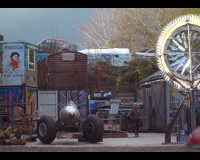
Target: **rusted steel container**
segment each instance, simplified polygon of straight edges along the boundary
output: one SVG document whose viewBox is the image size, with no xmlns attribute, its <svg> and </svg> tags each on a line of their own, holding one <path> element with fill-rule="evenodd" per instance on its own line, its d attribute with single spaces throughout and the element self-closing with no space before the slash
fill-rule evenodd
<svg viewBox="0 0 200 160">
<path fill-rule="evenodd" d="M 42 60 L 38 62 L 38 89 L 41 90 L 83 90 L 87 89 L 87 59 L 87 55 L 84 54 L 76 51 L 62 51 L 64 52 L 60 52 L 52 54 Z"/>
</svg>

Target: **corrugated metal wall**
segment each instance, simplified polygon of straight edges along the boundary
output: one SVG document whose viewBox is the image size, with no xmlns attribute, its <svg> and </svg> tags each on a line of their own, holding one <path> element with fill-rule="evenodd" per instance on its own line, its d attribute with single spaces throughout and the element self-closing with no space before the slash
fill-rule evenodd
<svg viewBox="0 0 200 160">
<path fill-rule="evenodd" d="M 164 82 L 160 82 L 162 83 L 153 84 L 151 85 L 152 91 L 152 105 L 154 109 L 155 114 L 154 115 L 152 126 L 154 131 L 161 132 L 165 132 L 166 126 L 166 108 L 165 97 L 165 93 Z"/>
<path fill-rule="evenodd" d="M 148 127 L 150 130 L 151 126 L 151 113 L 150 115 L 151 111 L 151 106 L 150 102 L 151 92 L 151 88 L 144 88 L 142 89 L 143 103 L 142 116 L 145 117 L 147 116 L 147 120 L 146 121 L 142 121 L 142 126 L 144 127 Z"/>
<path fill-rule="evenodd" d="M 38 62 L 38 86 L 39 90 L 83 90 L 87 89 L 87 55 L 78 52 L 72 51 L 68 51 L 66 52 L 61 52 L 53 54 Z M 63 60 L 62 57 L 62 53 L 74 53 L 75 55 L 75 60 Z"/>
<path fill-rule="evenodd" d="M 64 107 L 65 107 L 67 102 L 72 101 L 78 106 L 79 104 L 80 108 L 79 110 L 81 115 L 80 114 L 81 119 L 84 119 L 88 116 L 89 112 L 88 105 L 89 107 L 88 102 L 88 90 L 59 90 L 58 93 L 58 106 L 59 111 Z"/>
<path fill-rule="evenodd" d="M 164 82 L 159 82 L 161 83 L 152 84 L 147 88 L 143 88 L 143 107 L 144 105 L 143 112 L 143 116 L 148 116 L 148 120 L 146 123 L 144 120 L 143 125 L 145 127 L 149 127 L 149 129 L 155 132 L 165 132 L 166 126 L 166 110 L 165 93 L 165 89 Z M 155 108 L 154 109 L 154 115 L 151 115 L 151 107 Z"/>
</svg>

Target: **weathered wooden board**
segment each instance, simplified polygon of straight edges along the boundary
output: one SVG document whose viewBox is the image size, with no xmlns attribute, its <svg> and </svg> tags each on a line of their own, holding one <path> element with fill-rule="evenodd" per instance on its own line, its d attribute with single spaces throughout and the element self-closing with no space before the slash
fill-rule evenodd
<svg viewBox="0 0 200 160">
<path fill-rule="evenodd" d="M 104 133 L 102 138 L 121 138 L 128 137 L 128 134 L 126 133 Z M 70 138 L 83 138 L 83 134 L 81 133 L 76 133 L 71 135 L 73 136 Z"/>
</svg>

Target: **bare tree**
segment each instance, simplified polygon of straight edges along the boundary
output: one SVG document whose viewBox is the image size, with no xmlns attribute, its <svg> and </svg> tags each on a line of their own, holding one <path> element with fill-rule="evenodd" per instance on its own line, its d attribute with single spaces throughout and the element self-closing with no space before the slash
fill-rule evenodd
<svg viewBox="0 0 200 160">
<path fill-rule="evenodd" d="M 118 48 L 129 48 L 132 53 L 144 49 L 154 49 L 157 42 L 157 39 L 162 30 L 168 22 L 172 20 L 176 17 L 181 15 L 190 13 L 192 14 L 197 13 L 195 14 L 200 14 L 200 8 L 99 8 L 95 9 L 95 13 L 88 14 L 90 21 L 86 21 L 81 23 L 77 28 L 80 32 L 79 37 L 79 43 L 81 47 L 88 48 L 109 48 L 113 47 Z"/>
<path fill-rule="evenodd" d="M 95 9 L 95 12 L 88 15 L 90 20 L 91 21 L 86 21 L 81 23 L 83 24 L 79 24 L 77 28 L 80 32 L 82 34 L 78 34 L 79 38 L 79 42 L 78 42 L 81 47 L 86 48 L 91 47 L 95 48 L 110 47 L 110 44 L 116 33 L 116 29 L 114 25 L 114 22 L 116 18 L 115 9 L 109 8 L 99 8 Z"/>
<path fill-rule="evenodd" d="M 181 9 L 165 8 L 123 8 L 117 11 L 120 18 L 118 20 L 116 24 L 117 24 L 117 28 L 118 32 L 116 39 L 115 37 L 115 41 L 119 47 L 123 46 L 127 47 L 133 52 L 138 51 L 144 49 L 154 49 L 157 42 L 157 39 L 161 31 L 166 24 L 176 16 L 178 15 L 176 11 Z"/>
</svg>

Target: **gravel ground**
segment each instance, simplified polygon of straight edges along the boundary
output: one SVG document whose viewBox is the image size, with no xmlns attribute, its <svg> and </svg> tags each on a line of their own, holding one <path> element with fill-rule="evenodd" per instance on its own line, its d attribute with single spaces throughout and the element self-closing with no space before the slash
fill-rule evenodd
<svg viewBox="0 0 200 160">
<path fill-rule="evenodd" d="M 127 138 L 105 138 L 104 137 L 103 142 L 99 142 L 94 144 L 87 142 L 80 142 L 79 143 L 77 139 L 70 139 L 71 135 L 71 134 L 66 135 L 66 139 L 55 139 L 52 143 L 48 145 L 44 144 L 38 139 L 36 139 L 36 142 L 27 142 L 26 145 L 8 145 L 2 146 L 0 144 L 0 152 L 200 152 L 200 144 L 193 144 L 188 142 L 182 143 L 177 143 L 176 138 L 176 136 L 171 136 L 171 143 L 167 144 L 163 144 L 165 135 L 164 133 L 140 133 L 140 137 L 135 137 L 133 133 L 129 133 Z"/>
<path fill-rule="evenodd" d="M 0 146 L 0 152 L 200 152 L 200 148 L 196 148 L 183 146 L 161 146 L 163 147 L 157 146 L 153 146 L 135 147 L 75 147 L 69 148 L 71 147 L 39 147 L 21 146 Z"/>
</svg>

